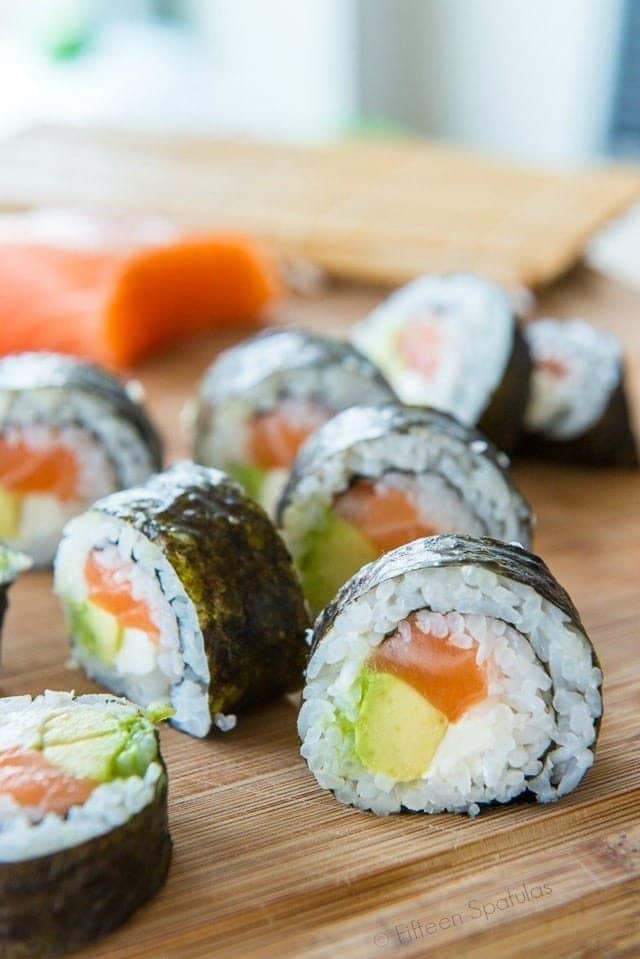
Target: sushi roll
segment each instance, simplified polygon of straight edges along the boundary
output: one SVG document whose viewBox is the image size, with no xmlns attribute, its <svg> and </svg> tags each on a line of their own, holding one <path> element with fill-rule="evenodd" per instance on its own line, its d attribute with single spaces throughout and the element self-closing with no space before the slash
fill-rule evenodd
<svg viewBox="0 0 640 959">
<path fill-rule="evenodd" d="M 222 353 L 205 374 L 196 401 L 194 451 L 196 461 L 226 470 L 244 485 L 250 495 L 272 513 L 298 449 L 311 432 L 341 410 L 354 404 L 390 401 L 396 397 L 378 370 L 349 344 L 293 329 L 271 329 Z"/>
<path fill-rule="evenodd" d="M 172 854 L 167 815 L 167 778 L 154 724 L 162 713 L 144 713 L 125 700 L 102 695 L 83 695 L 48 691 L 39 697 L 19 696 L 0 699 L 0 954 L 4 957 L 50 957 L 71 950 L 115 928 L 158 892 L 165 880 Z"/>
<path fill-rule="evenodd" d="M 534 363 L 531 392 L 525 415 L 526 432 L 521 447 L 523 454 L 555 461 L 597 466 L 638 467 L 638 449 L 632 428 L 624 381 L 622 349 L 620 343 L 612 336 L 580 320 L 564 321 L 546 318 L 528 324 L 525 333 Z"/>
<path fill-rule="evenodd" d="M 144 485 L 106 497 L 67 525 L 55 562 L 55 590 L 63 606 L 71 636 L 73 658 L 87 673 L 108 688 L 144 706 L 156 700 L 172 707 L 172 724 L 197 737 L 207 736 L 214 724 L 224 731 L 235 724 L 235 712 L 300 687 L 306 654 L 305 633 L 307 618 L 300 588 L 284 544 L 265 512 L 222 472 L 183 461 L 148 480 Z"/>
<path fill-rule="evenodd" d="M 526 793 L 547 804 L 574 790 L 592 763 L 601 712 L 601 673 L 596 655 L 571 600 L 540 559 L 516 545 L 459 536 L 439 536 L 415 541 L 384 556 L 354 576 L 316 622 L 298 726 L 302 754 L 321 787 L 333 791 L 338 801 L 383 815 L 403 810 L 433 813 L 445 811 L 477 814 L 484 803 L 506 803 Z"/>
<path fill-rule="evenodd" d="M 391 405 L 356 406 L 337 415 L 311 437 L 300 452 L 278 508 L 278 523 L 299 571 L 305 595 L 314 613 L 329 602 L 343 583 L 364 564 L 413 539 L 439 533 L 456 532 L 518 542 L 527 547 L 531 540 L 532 514 L 509 477 L 508 459 L 481 434 L 440 411 Z"/>
<path fill-rule="evenodd" d="M 32 564 L 31 560 L 26 555 L 18 553 L 11 549 L 4 543 L 0 542 L 0 638 L 1 638 L 3 623 L 8 603 L 7 595 L 9 587 L 19 573 L 29 568 Z"/>
<path fill-rule="evenodd" d="M 0 537 L 31 556 L 39 566 L 52 561 L 65 522 L 96 499 L 121 488 L 139 483 L 162 465 L 160 441 L 134 391 L 98 367 L 61 355 L 49 353 L 25 353 L 0 358 Z"/>
<path fill-rule="evenodd" d="M 449 412 L 466 425 L 477 425 L 500 449 L 511 452 L 516 445 L 528 395 L 531 363 L 527 346 L 518 326 L 509 296 L 498 286 L 474 275 L 425 275 L 396 291 L 352 330 L 352 342 L 375 363 L 388 378 L 399 398 L 407 404 L 428 405 Z"/>
</svg>

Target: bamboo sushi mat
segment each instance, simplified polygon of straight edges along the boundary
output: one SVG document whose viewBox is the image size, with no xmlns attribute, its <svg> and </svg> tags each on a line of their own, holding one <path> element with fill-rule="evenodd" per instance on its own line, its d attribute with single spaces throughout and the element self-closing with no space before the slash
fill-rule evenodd
<svg viewBox="0 0 640 959">
<path fill-rule="evenodd" d="M 510 285 L 542 286 L 566 271 L 578 258 L 588 237 L 640 193 L 640 172 L 608 168 L 598 172 L 556 173 L 527 170 L 421 141 L 350 141 L 330 146 L 309 148 L 262 143 L 41 127 L 0 145 L 0 206 L 75 204 L 112 212 L 166 214 L 191 227 L 234 227 L 254 233 L 280 255 L 310 260 L 334 276 L 395 284 L 426 271 L 475 270 Z"/>
</svg>

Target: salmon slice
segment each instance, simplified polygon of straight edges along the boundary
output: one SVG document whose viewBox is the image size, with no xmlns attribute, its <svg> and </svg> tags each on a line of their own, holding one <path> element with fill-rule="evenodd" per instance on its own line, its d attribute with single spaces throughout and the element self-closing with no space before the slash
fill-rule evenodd
<svg viewBox="0 0 640 959">
<path fill-rule="evenodd" d="M 259 313 L 277 294 L 279 287 L 273 266 L 246 237 L 220 234 L 185 238 L 132 253 L 71 250 L 36 244 L 0 244 L 0 355 L 31 350 L 50 350 L 75 355 L 111 367 L 126 367 L 193 334 L 231 327 L 253 327 L 259 324 Z"/>
<path fill-rule="evenodd" d="M 425 633 L 419 628 L 414 614 L 406 620 L 412 632 L 409 640 L 398 631 L 383 641 L 371 658 L 370 663 L 373 669 L 394 674 L 419 692 L 452 723 L 458 721 L 470 707 L 486 699 L 488 686 L 485 670 L 476 663 L 477 643 L 465 650 L 451 643 L 449 637 L 440 638 Z"/>
<path fill-rule="evenodd" d="M 36 809 L 43 814 L 50 813 L 65 815 L 72 806 L 84 804 L 98 784 L 88 779 L 76 778 L 60 770 L 46 759 L 38 750 L 15 747 L 0 751 L 0 795 L 9 796 L 22 806 Z"/>
<path fill-rule="evenodd" d="M 65 446 L 53 444 L 46 448 L 34 448 L 25 441 L 9 442 L 6 438 L 0 437 L 0 487 L 7 491 L 23 496 L 30 494 L 45 494 L 53 496 L 64 502 L 74 501 L 77 494 L 79 474 L 79 465 L 73 451 Z"/>
<path fill-rule="evenodd" d="M 438 530 L 423 522 L 417 509 L 402 490 L 392 487 L 383 487 L 368 480 L 358 480 L 346 491 L 335 498 L 334 509 L 340 518 L 358 528 L 374 547 L 383 553 L 418 538 L 434 535 Z"/>
<path fill-rule="evenodd" d="M 297 401 L 286 401 L 271 411 L 256 414 L 249 423 L 249 455 L 253 464 L 266 469 L 290 467 L 300 447 L 312 432 L 328 420 L 332 414 L 329 410 L 316 404 Z"/>
<path fill-rule="evenodd" d="M 569 372 L 567 364 L 562 360 L 551 357 L 536 361 L 536 367 L 547 372 L 552 376 L 558 379 L 563 379 Z"/>
<path fill-rule="evenodd" d="M 123 560 L 117 567 L 106 567 L 98 561 L 95 549 L 88 554 L 85 564 L 84 573 L 88 588 L 88 598 L 95 605 L 114 616 L 122 628 L 131 628 L 144 631 L 153 642 L 159 642 L 160 630 L 151 617 L 147 604 L 143 600 L 132 597 L 131 575 L 133 564 Z"/>
<path fill-rule="evenodd" d="M 424 319 L 420 319 L 406 324 L 400 331 L 397 338 L 397 348 L 404 361 L 412 368 L 429 378 L 434 376 L 438 369 L 439 361 L 442 348 L 442 334 L 438 327 Z"/>
</svg>

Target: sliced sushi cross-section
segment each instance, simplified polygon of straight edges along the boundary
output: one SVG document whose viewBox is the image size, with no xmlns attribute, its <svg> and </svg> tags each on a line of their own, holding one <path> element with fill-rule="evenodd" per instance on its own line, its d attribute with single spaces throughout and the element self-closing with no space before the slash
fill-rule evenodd
<svg viewBox="0 0 640 959">
<path fill-rule="evenodd" d="M 31 555 L 38 565 L 51 563 L 65 522 L 98 498 L 123 487 L 140 482 L 161 466 L 161 444 L 157 434 L 133 390 L 99 368 L 61 355 L 45 353 L 25 353 L 0 359 L 0 538 Z"/>
<path fill-rule="evenodd" d="M 457 422 L 452 416 L 435 410 L 404 407 L 396 403 L 371 406 L 358 405 L 340 413 L 315 433 L 302 448 L 292 470 L 291 477 L 278 506 L 278 522 L 298 568 L 309 605 L 315 613 L 332 599 L 340 586 L 363 565 L 390 550 L 421 537 L 448 532 L 487 535 L 529 546 L 533 516 L 509 477 L 507 458 L 480 433 Z"/>
<path fill-rule="evenodd" d="M 298 330 L 282 328 L 269 330 L 222 353 L 207 371 L 200 386 L 196 406 L 194 438 L 194 458 L 200 462 L 226 470 L 243 484 L 251 495 L 272 513 L 298 450 L 307 437 L 337 412 L 357 403 L 392 401 L 394 393 L 377 369 L 350 344 Z"/>
<path fill-rule="evenodd" d="M 531 392 L 525 415 L 526 433 L 520 446 L 523 453 L 548 460 L 595 466 L 616 466 L 635 467 L 639 463 L 637 444 L 633 431 L 624 380 L 622 346 L 614 337 L 580 320 L 558 320 L 547 318 L 530 323 L 524 330 L 534 364 Z"/>
<path fill-rule="evenodd" d="M 167 817 L 167 778 L 154 723 L 168 715 L 164 709 L 144 711 L 123 699 L 99 695 L 75 696 L 69 693 L 48 691 L 37 697 L 22 696 L 0 699 L 0 955 L 50 957 L 72 949 L 116 927 L 159 890 L 165 879 L 172 854 Z"/>
<path fill-rule="evenodd" d="M 339 801 L 382 814 L 406 811 L 478 813 L 483 803 L 505 803 L 527 792 L 546 804 L 574 790 L 592 763 L 602 708 L 600 667 L 575 607 L 541 560 L 520 547 L 485 538 L 437 536 L 418 540 L 387 554 L 355 575 L 316 621 L 298 725 L 302 754 L 321 787 L 333 791 Z"/>
<path fill-rule="evenodd" d="M 300 687 L 306 653 L 305 632 L 307 620 L 303 597 L 288 553 L 273 524 L 237 483 L 220 471 L 182 462 L 149 479 L 144 485 L 106 497 L 67 525 L 55 562 L 55 589 L 63 605 L 71 637 L 73 657 L 89 674 L 110 689 L 144 706 L 159 700 L 173 708 L 172 724 L 196 736 L 206 736 L 214 724 L 225 730 L 234 724 L 235 712 Z"/>
<path fill-rule="evenodd" d="M 498 286 L 478 276 L 462 274 L 422 276 L 396 291 L 352 329 L 352 342 L 381 369 L 402 401 L 408 404 L 431 406 L 451 413 L 468 426 L 477 426 L 501 449 L 511 453 L 516 444 L 527 399 L 531 366 L 527 346 L 519 329 L 508 294 Z"/>
</svg>

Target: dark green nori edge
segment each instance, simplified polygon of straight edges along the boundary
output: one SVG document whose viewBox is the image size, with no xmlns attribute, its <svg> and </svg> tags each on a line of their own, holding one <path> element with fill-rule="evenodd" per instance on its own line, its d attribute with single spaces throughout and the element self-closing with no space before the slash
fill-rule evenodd
<svg viewBox="0 0 640 959">
<path fill-rule="evenodd" d="M 17 394 L 34 389 L 57 389 L 71 393 L 77 392 L 85 393 L 98 398 L 113 410 L 115 417 L 129 422 L 151 454 L 153 469 L 161 469 L 163 453 L 161 440 L 142 405 L 134 401 L 128 394 L 122 381 L 98 366 L 65 355 L 45 352 L 35 352 L 6 356 L 0 360 L 0 391 L 13 392 Z"/>
<path fill-rule="evenodd" d="M 341 609 L 383 582 L 416 570 L 466 565 L 481 566 L 492 572 L 528 586 L 567 615 L 574 627 L 587 636 L 578 612 L 568 594 L 559 584 L 541 558 L 516 544 L 507 544 L 493 539 L 454 535 L 442 535 L 416 540 L 390 552 L 364 567 L 343 586 L 332 603 L 328 605 L 316 620 L 311 651 L 313 652 L 333 624 Z"/>
<path fill-rule="evenodd" d="M 294 373 L 310 368 L 324 368 L 334 366 L 347 366 L 355 373 L 370 380 L 387 392 L 390 400 L 395 399 L 395 393 L 383 375 L 372 362 L 347 341 L 323 337 L 301 329 L 271 328 L 221 353 L 205 374 L 203 384 L 213 384 L 224 398 L 242 395 L 273 375 L 288 371 Z"/>
<path fill-rule="evenodd" d="M 281 525 L 284 511 L 295 494 L 295 490 L 305 476 L 319 468 L 327 459 L 339 455 L 357 444 L 382 439 L 391 433 L 406 434 L 417 428 L 439 430 L 468 447 L 475 443 L 483 443 L 487 446 L 480 455 L 487 458 L 506 481 L 514 500 L 514 510 L 518 513 L 523 540 L 530 541 L 532 528 L 532 516 L 530 508 L 515 486 L 508 472 L 508 458 L 499 450 L 479 431 L 465 426 L 448 413 L 427 407 L 410 407 L 397 403 L 354 406 L 340 413 L 317 430 L 303 447 L 293 465 L 289 479 L 278 504 L 276 521 Z"/>
<path fill-rule="evenodd" d="M 135 489 L 119 492 L 95 504 L 95 508 L 131 524 L 162 550 L 196 609 L 210 671 L 209 703 L 211 715 L 235 711 L 264 702 L 300 687 L 307 655 L 305 636 L 308 619 L 301 590 L 287 548 L 264 511 L 224 472 L 180 462 Z"/>
<path fill-rule="evenodd" d="M 167 780 L 165 771 L 158 782 L 153 800 L 132 818 L 109 832 L 76 846 L 49 855 L 14 863 L 0 863 L 0 956 L 4 959 L 42 959 L 69 951 L 118 927 L 136 910 L 155 895 L 164 883 L 170 865 L 172 845 L 168 826 L 167 803 Z"/>
<path fill-rule="evenodd" d="M 27 557 L 18 553 L 9 547 L 4 543 L 0 541 L 0 645 L 1 641 L 4 619 L 8 606 L 8 592 L 11 585 L 18 574 L 22 571 L 29 568 L 31 564 Z"/>
<path fill-rule="evenodd" d="M 620 378 L 610 397 L 602 416 L 590 428 L 580 435 L 571 439 L 563 440 L 539 433 L 528 432 L 523 435 L 517 453 L 526 458 L 539 459 L 563 464 L 580 465 L 603 468 L 616 467 L 635 469 L 640 465 L 638 448 L 631 424 L 631 416 L 625 388 L 623 371 L 620 367 Z"/>
<path fill-rule="evenodd" d="M 514 335 L 511 354 L 502 377 L 478 423 L 478 428 L 484 433 L 501 449 L 510 454 L 516 447 L 521 433 L 524 415 L 529 395 L 530 380 L 533 366 L 528 345 L 515 319 L 514 320 Z"/>
</svg>

